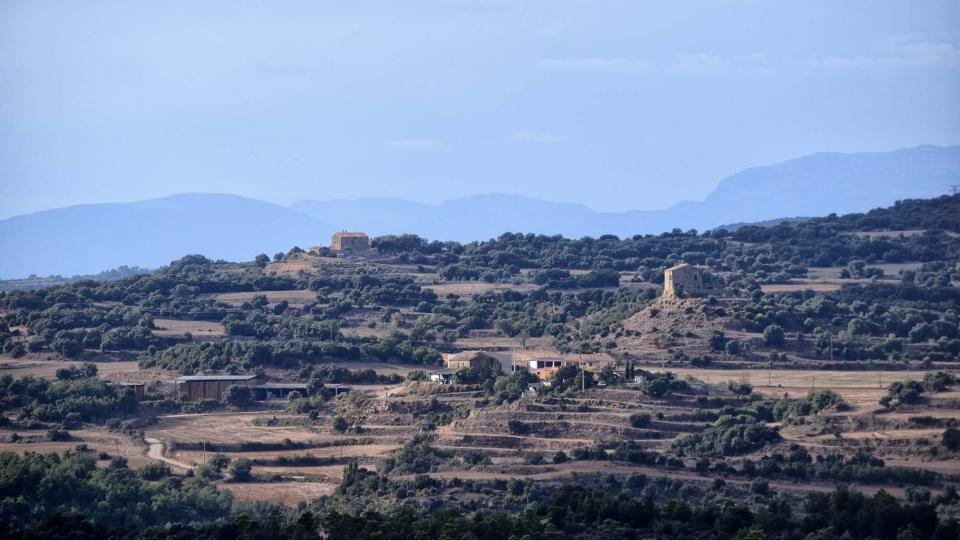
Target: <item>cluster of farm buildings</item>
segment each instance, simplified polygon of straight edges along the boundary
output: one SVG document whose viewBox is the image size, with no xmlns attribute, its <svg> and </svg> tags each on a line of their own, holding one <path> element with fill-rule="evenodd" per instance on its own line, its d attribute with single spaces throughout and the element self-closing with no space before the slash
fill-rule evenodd
<svg viewBox="0 0 960 540">
<path fill-rule="evenodd" d="M 585 370 L 595 372 L 615 363 L 615 359 L 606 354 L 550 356 L 539 355 L 532 351 L 525 351 L 518 353 L 507 353 L 487 351 L 465 351 L 445 356 L 445 368 L 429 372 L 430 381 L 439 384 L 450 384 L 456 371 L 467 369 L 486 369 L 495 374 L 508 374 L 521 370 L 527 370 L 535 374 L 543 381 L 548 383 L 557 370 L 568 365 L 575 365 Z M 230 386 L 243 386 L 249 388 L 251 397 L 255 400 L 287 399 L 293 391 L 305 396 L 309 395 L 308 384 L 297 382 L 270 382 L 263 374 L 181 375 L 175 381 L 175 395 L 184 401 L 223 400 Z M 121 382 L 120 385 L 131 387 L 139 400 L 144 398 L 146 384 L 138 382 Z M 352 390 L 350 386 L 339 384 L 326 384 L 325 389 L 337 395 Z"/>
<path fill-rule="evenodd" d="M 439 384 L 450 384 L 456 372 L 465 369 L 485 369 L 495 374 L 510 374 L 520 370 L 528 370 L 547 384 L 560 367 L 575 365 L 585 370 L 596 372 L 617 362 L 610 355 L 602 354 L 547 356 L 528 351 L 517 353 L 508 353 L 488 351 L 465 351 L 445 356 L 445 368 L 429 371 L 430 381 Z M 174 381 L 175 395 L 184 401 L 223 400 L 230 386 L 243 386 L 249 388 L 251 397 L 255 400 L 287 399 L 292 392 L 297 392 L 304 396 L 309 395 L 308 384 L 299 382 L 270 382 L 263 374 L 217 374 L 180 376 Z M 138 400 L 145 399 L 145 382 L 120 382 L 119 385 L 132 388 Z M 351 386 L 339 384 L 327 384 L 324 388 L 336 395 L 351 391 Z"/>
<path fill-rule="evenodd" d="M 445 356 L 445 368 L 429 372 L 430 380 L 439 384 L 448 384 L 452 382 L 457 371 L 468 369 L 481 369 L 505 375 L 524 370 L 534 374 L 542 381 L 549 383 L 554 374 L 562 367 L 573 365 L 588 371 L 597 372 L 616 363 L 614 358 L 606 353 L 574 355 L 546 355 L 533 351 L 505 352 L 483 351 L 465 351 Z"/>
</svg>

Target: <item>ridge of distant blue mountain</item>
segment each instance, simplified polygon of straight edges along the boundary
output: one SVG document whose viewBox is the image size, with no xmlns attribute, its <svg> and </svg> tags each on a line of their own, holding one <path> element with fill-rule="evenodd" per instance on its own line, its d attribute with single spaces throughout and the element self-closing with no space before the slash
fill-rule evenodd
<svg viewBox="0 0 960 540">
<path fill-rule="evenodd" d="M 180 194 L 162 198 L 128 203 L 87 204 L 44 211 L 0 220 L 0 244 L 5 255 L 0 261 L 0 278 L 20 277 L 32 274 L 92 274 L 104 269 L 123 265 L 157 267 L 188 254 L 198 253 L 214 259 L 251 260 L 261 252 L 272 254 L 277 251 L 286 251 L 296 244 L 302 247 L 327 242 L 334 228 L 318 220 L 279 205 L 227 194 Z"/>
<path fill-rule="evenodd" d="M 301 201 L 292 205 L 294 209 L 352 230 L 362 230 L 374 235 L 405 232 L 412 232 L 431 239 L 467 241 L 488 239 L 506 232 L 561 234 L 571 237 L 658 233 L 676 228 L 705 230 L 730 223 L 764 222 L 791 216 L 817 216 L 865 211 L 908 198 L 929 198 L 946 193 L 950 185 L 960 184 L 960 147 L 919 146 L 915 148 L 873 153 L 820 153 L 768 166 L 750 168 L 722 180 L 704 201 L 684 201 L 664 210 L 634 211 L 619 213 L 595 212 L 580 204 L 554 203 L 528 197 L 498 194 L 472 196 L 429 205 L 398 199 L 365 199 L 329 201 Z"/>
<path fill-rule="evenodd" d="M 460 198 L 433 205 L 392 198 L 352 199 L 296 202 L 291 208 L 226 194 L 184 194 L 144 201 L 73 206 L 0 220 L 0 279 L 21 277 L 31 274 L 87 274 L 122 265 L 156 267 L 189 253 L 201 253 L 214 259 L 247 260 L 262 252 L 270 254 L 293 247 L 326 244 L 334 230 L 360 230 L 372 235 L 415 233 L 429 239 L 467 241 L 492 239 L 505 232 L 560 234 L 573 238 L 614 234 L 622 237 L 668 231 L 675 228 L 705 230 L 727 224 L 763 222 L 791 216 L 818 216 L 865 211 L 909 198 L 929 198 L 947 193 L 949 186 L 960 184 L 960 146 L 924 146 L 877 153 L 820 153 L 768 166 L 750 168 L 724 179 L 703 201 L 685 201 L 663 210 L 616 212 L 596 212 L 581 204 L 557 203 L 518 195 L 488 194 Z"/>
</svg>

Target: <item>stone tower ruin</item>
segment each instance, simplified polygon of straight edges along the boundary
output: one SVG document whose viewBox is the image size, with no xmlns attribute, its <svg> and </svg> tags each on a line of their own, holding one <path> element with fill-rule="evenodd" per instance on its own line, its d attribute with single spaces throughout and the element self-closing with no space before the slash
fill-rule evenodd
<svg viewBox="0 0 960 540">
<path fill-rule="evenodd" d="M 684 295 L 695 295 L 704 292 L 707 288 L 704 282 L 704 269 L 689 264 L 683 263 L 664 270 L 664 283 L 663 298 L 673 298 L 680 297 Z"/>
</svg>

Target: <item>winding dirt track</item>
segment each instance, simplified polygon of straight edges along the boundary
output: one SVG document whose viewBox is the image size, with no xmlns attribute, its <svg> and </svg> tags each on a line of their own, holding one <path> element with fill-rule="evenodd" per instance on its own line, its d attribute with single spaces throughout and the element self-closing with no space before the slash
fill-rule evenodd
<svg viewBox="0 0 960 540">
<path fill-rule="evenodd" d="M 147 456 L 153 459 L 181 469 L 190 470 L 194 468 L 194 466 L 185 463 L 174 459 L 168 458 L 164 456 L 164 446 L 161 440 L 152 437 L 148 437 L 144 440 L 149 446 Z"/>
</svg>

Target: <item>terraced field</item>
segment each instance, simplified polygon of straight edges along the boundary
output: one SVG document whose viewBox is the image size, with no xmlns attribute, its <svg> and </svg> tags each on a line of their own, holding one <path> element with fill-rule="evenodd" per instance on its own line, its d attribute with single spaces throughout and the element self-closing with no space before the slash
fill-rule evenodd
<svg viewBox="0 0 960 540">
<path fill-rule="evenodd" d="M 571 456 L 579 449 L 622 444 L 662 453 L 675 441 L 708 428 L 721 408 L 705 398 L 722 390 L 695 385 L 691 392 L 655 399 L 642 393 L 638 387 L 596 388 L 572 397 L 526 396 L 512 403 L 491 404 L 478 392 L 461 392 L 428 396 L 417 393 L 429 387 L 406 384 L 389 388 L 387 392 L 369 392 L 363 399 L 341 397 L 329 403 L 317 419 L 284 411 L 274 402 L 274 410 L 246 413 L 222 413 L 160 417 L 143 435 L 164 441 L 166 457 L 196 467 L 218 451 L 233 460 L 246 457 L 254 463 L 255 484 L 223 484 L 239 497 L 254 500 L 281 498 L 286 501 L 306 500 L 333 490 L 340 481 L 345 464 L 355 461 L 370 469 L 380 468 L 417 435 L 429 435 L 431 447 L 445 456 L 440 466 L 426 473 L 435 478 L 489 481 L 517 478 L 548 482 L 584 475 L 644 475 L 709 483 L 716 475 L 688 467 L 680 469 L 616 461 L 576 460 L 553 462 L 558 451 Z M 942 428 L 910 427 L 915 415 L 907 411 L 883 414 L 865 406 L 852 411 L 827 412 L 799 425 L 782 426 L 783 441 L 745 457 L 758 457 L 773 451 L 789 452 L 792 445 L 801 445 L 813 454 L 836 453 L 851 455 L 865 448 L 899 466 L 922 468 L 941 473 L 948 482 L 957 482 L 956 460 L 918 456 L 917 447 L 934 446 Z M 922 410 L 946 422 L 956 409 L 956 397 L 948 393 L 927 403 Z M 822 481 L 799 483 L 775 480 L 770 484 L 787 491 L 828 491 L 845 482 Z M 857 396 L 856 376 L 837 377 L 837 390 L 847 396 Z M 881 488 L 896 493 L 904 491 L 902 485 L 853 485 L 869 493 Z M 342 433 L 331 428 L 334 416 L 344 416 L 353 427 Z M 650 421 L 642 427 L 631 426 L 631 415 L 649 415 Z M 704 378 L 722 383 L 721 374 L 707 372 Z M 729 482 L 748 483 L 748 478 L 728 477 Z M 774 373 L 786 380 L 799 374 Z M 392 473 L 393 478 L 407 478 L 409 473 Z M 725 393 L 725 403 L 740 399 Z M 478 454 L 486 458 L 470 464 Z"/>
</svg>

